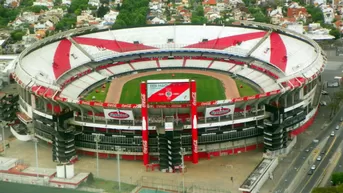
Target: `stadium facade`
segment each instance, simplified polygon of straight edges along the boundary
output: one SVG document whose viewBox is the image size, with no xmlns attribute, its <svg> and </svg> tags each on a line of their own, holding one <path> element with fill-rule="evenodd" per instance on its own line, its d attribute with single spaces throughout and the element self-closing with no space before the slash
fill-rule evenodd
<svg viewBox="0 0 343 193">
<path fill-rule="evenodd" d="M 22 121 L 20 128 L 33 128 L 36 137 L 52 144 L 53 160 L 60 163 L 68 163 L 78 154 L 94 155 L 98 151 L 101 158 L 114 157 L 120 153 L 123 159 L 134 160 L 143 160 L 144 165 L 158 161 L 161 170 L 175 170 L 181 165 L 181 154 L 185 153 L 185 159 L 197 163 L 199 158 L 208 158 L 215 156 L 229 155 L 261 148 L 268 154 L 277 154 L 285 149 L 292 138 L 305 130 L 311 125 L 316 114 L 321 94 L 321 74 L 326 63 L 326 56 L 319 46 L 312 40 L 302 35 L 277 26 L 244 21 L 241 25 L 223 26 L 205 26 L 189 25 L 155 26 L 111 30 L 92 27 L 72 30 L 54 35 L 34 44 L 23 52 L 15 61 L 13 76 L 18 85 L 19 95 L 19 111 L 16 116 Z M 116 104 L 82 100 L 82 96 L 115 77 L 126 76 L 146 71 L 158 71 L 166 69 L 183 69 L 186 68 L 216 71 L 241 80 L 248 83 L 261 92 L 257 95 L 216 101 L 197 102 L 193 94 L 196 82 L 190 82 L 189 95 L 185 101 L 159 104 L 150 102 L 146 94 L 148 83 L 141 83 L 142 102 L 138 104 Z"/>
</svg>

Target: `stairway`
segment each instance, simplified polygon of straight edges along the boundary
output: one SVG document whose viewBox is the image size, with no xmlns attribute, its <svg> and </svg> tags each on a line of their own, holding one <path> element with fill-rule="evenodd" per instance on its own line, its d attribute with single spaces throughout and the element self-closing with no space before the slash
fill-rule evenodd
<svg viewBox="0 0 343 193">
<path fill-rule="evenodd" d="M 181 145 L 181 131 L 167 131 L 163 134 L 159 133 L 158 137 L 159 155 L 160 153 L 159 160 L 160 166 L 160 170 L 166 172 L 173 172 L 175 166 L 179 166 L 182 164 Z"/>
<path fill-rule="evenodd" d="M 159 159 L 160 169 L 161 171 L 165 171 L 169 168 L 168 157 L 168 144 L 167 139 L 165 134 L 160 134 L 157 136 L 158 140 L 158 145 Z"/>
<path fill-rule="evenodd" d="M 55 134 L 52 139 L 53 143 L 53 152 L 52 157 L 53 155 L 53 161 L 61 163 L 68 163 L 76 154 L 74 136 L 72 130 L 60 130 L 53 133 Z"/>
</svg>

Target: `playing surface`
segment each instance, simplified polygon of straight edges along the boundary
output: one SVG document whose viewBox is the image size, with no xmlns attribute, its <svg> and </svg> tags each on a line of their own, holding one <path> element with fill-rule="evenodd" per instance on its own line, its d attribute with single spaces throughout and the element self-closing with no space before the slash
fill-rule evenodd
<svg viewBox="0 0 343 193">
<path fill-rule="evenodd" d="M 231 96 L 226 96 L 225 93 L 230 93 L 231 90 L 238 90 L 239 94 L 237 92 L 236 97 L 243 96 L 251 96 L 257 94 L 258 92 L 248 84 L 239 80 L 232 80 L 229 76 L 228 79 L 217 78 L 215 75 L 221 76 L 223 75 L 219 73 L 215 73 L 211 72 L 211 76 L 200 74 L 202 72 L 204 73 L 208 71 L 199 71 L 199 74 L 193 73 L 169 73 L 144 75 L 131 79 L 122 83 L 121 82 L 122 86 L 116 84 L 118 81 L 110 83 L 106 83 L 98 88 L 95 89 L 86 96 L 85 95 L 84 100 L 94 100 L 102 102 L 111 95 L 118 95 L 118 102 L 124 104 L 140 104 L 140 82 L 149 80 L 172 79 L 194 79 L 197 84 L 197 101 L 202 102 L 216 100 L 223 100 Z M 113 87 L 111 93 L 107 93 L 110 91 L 109 87 Z M 227 83 L 227 82 L 229 78 L 232 83 Z M 234 85 L 235 89 L 231 89 Z M 222 81 L 226 80 L 226 82 Z"/>
<path fill-rule="evenodd" d="M 140 82 L 150 80 L 173 79 L 192 79 L 196 81 L 197 85 L 197 100 L 201 102 L 204 101 L 216 100 L 220 100 L 225 98 L 224 89 L 222 83 L 218 79 L 208 76 L 197 74 L 183 74 L 175 73 L 174 76 L 171 74 L 157 74 L 153 75 L 145 76 L 128 81 L 123 87 L 120 99 L 120 103 L 141 103 L 140 94 Z"/>
</svg>

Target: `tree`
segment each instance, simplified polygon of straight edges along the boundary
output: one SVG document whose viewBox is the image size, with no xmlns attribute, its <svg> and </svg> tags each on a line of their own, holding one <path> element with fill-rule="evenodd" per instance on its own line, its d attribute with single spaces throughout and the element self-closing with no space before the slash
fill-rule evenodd
<svg viewBox="0 0 343 193">
<path fill-rule="evenodd" d="M 90 173 L 88 177 L 86 182 L 88 185 L 92 185 L 94 182 L 94 178 L 93 173 Z"/>
<path fill-rule="evenodd" d="M 340 29 L 339 31 L 337 28 L 334 28 L 330 30 L 329 34 L 335 37 L 336 41 L 338 39 L 340 39 L 341 35 Z"/>
<path fill-rule="evenodd" d="M 314 5 L 308 5 L 310 6 L 306 6 L 306 9 L 309 14 L 311 14 L 312 20 L 314 22 L 318 22 L 320 23 L 324 21 L 324 18 L 322 10 L 318 7 L 312 6 Z"/>
<path fill-rule="evenodd" d="M 15 30 L 17 31 L 13 31 L 11 34 L 11 38 L 15 41 L 21 41 L 23 36 L 27 33 L 21 30 Z"/>
<path fill-rule="evenodd" d="M 122 28 L 127 27 L 127 24 L 125 23 L 126 22 L 120 19 L 117 19 L 115 23 L 112 27 L 114 29 Z"/>
<path fill-rule="evenodd" d="M 100 6 L 98 10 L 97 11 L 97 15 L 99 18 L 103 18 L 105 14 L 106 15 L 110 10 L 109 7 L 105 6 Z"/>
<path fill-rule="evenodd" d="M 336 186 L 334 185 L 339 185 L 343 183 L 343 174 L 341 171 L 340 173 L 336 173 L 332 174 L 332 179 L 331 177 L 332 185 Z"/>
<path fill-rule="evenodd" d="M 340 186 L 324 187 L 318 187 L 313 189 L 312 193 L 342 193 L 343 187 L 343 185 L 338 185 Z"/>
</svg>

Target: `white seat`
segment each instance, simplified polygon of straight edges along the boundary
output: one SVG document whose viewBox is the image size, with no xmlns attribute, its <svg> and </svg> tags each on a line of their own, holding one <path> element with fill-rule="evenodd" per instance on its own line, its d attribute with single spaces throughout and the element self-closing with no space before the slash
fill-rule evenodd
<svg viewBox="0 0 343 193">
<path fill-rule="evenodd" d="M 186 67 L 190 67 L 201 68 L 207 68 L 210 64 L 213 61 L 209 60 L 197 60 L 190 59 L 186 60 L 185 68 Z"/>
<path fill-rule="evenodd" d="M 159 60 L 159 63 L 161 68 L 176 67 L 182 67 L 183 65 L 184 60 L 178 59 L 174 60 Z"/>
<path fill-rule="evenodd" d="M 234 73 L 236 73 L 244 68 L 245 67 L 241 65 L 238 65 L 234 66 L 231 70 L 230 68 L 229 72 Z"/>
<path fill-rule="evenodd" d="M 215 69 L 225 71 L 229 71 L 229 69 L 231 69 L 235 64 L 227 62 L 219 61 L 214 61 L 211 66 L 210 69 Z"/>
<path fill-rule="evenodd" d="M 122 65 L 113 66 L 108 68 L 109 70 L 115 74 L 119 74 L 128 72 L 133 71 L 134 71 L 129 64 L 120 64 Z"/>
<path fill-rule="evenodd" d="M 158 67 L 156 61 L 154 60 L 150 61 L 143 61 L 131 63 L 131 64 L 136 70 L 140 70 L 147 69 L 156 68 Z"/>
</svg>

